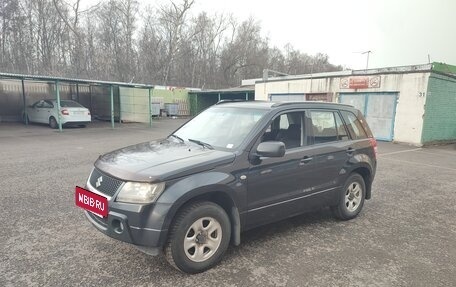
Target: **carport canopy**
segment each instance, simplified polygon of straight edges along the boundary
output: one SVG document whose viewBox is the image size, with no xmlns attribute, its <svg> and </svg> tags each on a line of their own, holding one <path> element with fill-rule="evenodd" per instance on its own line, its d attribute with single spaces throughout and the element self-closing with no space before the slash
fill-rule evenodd
<svg viewBox="0 0 456 287">
<path fill-rule="evenodd" d="M 193 115 L 197 114 L 208 107 L 217 103 L 223 100 L 240 100 L 251 101 L 255 100 L 255 88 L 252 84 L 248 86 L 243 86 L 224 89 L 213 90 L 209 90 L 193 91 L 189 93 L 191 102 L 192 110 Z"/>
<path fill-rule="evenodd" d="M 110 90 L 110 103 L 111 127 L 114 128 L 114 87 L 120 87 L 137 88 L 148 89 L 149 93 L 149 113 L 151 113 L 151 104 L 150 106 L 152 91 L 155 86 L 146 84 L 130 83 L 109 81 L 91 80 L 49 76 L 17 74 L 11 73 L 0 73 L 0 79 L 18 80 L 21 81 L 22 87 L 22 94 L 25 116 L 25 124 L 28 125 L 27 111 L 26 106 L 25 86 L 24 82 L 27 81 L 54 83 L 55 87 L 55 97 L 58 110 L 60 110 L 60 93 L 59 88 L 61 83 L 75 84 L 77 93 L 78 93 L 78 84 L 83 84 L 91 86 L 107 86 Z M 58 123 L 59 131 L 62 131 L 61 116 L 59 112 Z M 152 118 L 150 115 L 150 125 L 152 125 Z"/>
</svg>

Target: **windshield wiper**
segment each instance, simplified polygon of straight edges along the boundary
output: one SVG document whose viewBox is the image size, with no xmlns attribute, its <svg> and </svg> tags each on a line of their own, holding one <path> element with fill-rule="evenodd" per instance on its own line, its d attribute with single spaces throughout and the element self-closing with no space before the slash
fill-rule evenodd
<svg viewBox="0 0 456 287">
<path fill-rule="evenodd" d="M 186 142 L 180 137 L 174 134 L 172 134 L 168 137 L 173 137 L 177 139 L 182 143 Z"/>
<path fill-rule="evenodd" d="M 215 149 L 209 144 L 198 140 L 192 139 L 188 139 L 188 141 L 193 142 L 197 144 L 207 148 L 210 149 Z"/>
</svg>

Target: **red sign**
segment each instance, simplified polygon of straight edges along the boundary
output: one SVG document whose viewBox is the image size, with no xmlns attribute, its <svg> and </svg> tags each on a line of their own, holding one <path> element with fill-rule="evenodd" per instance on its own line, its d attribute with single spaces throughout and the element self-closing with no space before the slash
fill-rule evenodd
<svg viewBox="0 0 456 287">
<path fill-rule="evenodd" d="M 340 88 L 343 89 L 359 89 L 376 88 L 380 88 L 381 82 L 381 77 L 379 76 L 372 76 L 368 77 L 367 76 L 363 77 L 359 77 L 341 78 L 340 81 Z"/>
<path fill-rule="evenodd" d="M 349 81 L 349 88 L 352 89 L 359 89 L 368 88 L 369 86 L 369 78 L 367 77 L 358 77 L 354 78 L 350 78 Z"/>
<path fill-rule="evenodd" d="M 108 217 L 108 202 L 107 198 L 99 195 L 80 187 L 76 186 L 75 191 L 75 201 L 77 206 L 96 214 L 102 217 Z"/>
</svg>

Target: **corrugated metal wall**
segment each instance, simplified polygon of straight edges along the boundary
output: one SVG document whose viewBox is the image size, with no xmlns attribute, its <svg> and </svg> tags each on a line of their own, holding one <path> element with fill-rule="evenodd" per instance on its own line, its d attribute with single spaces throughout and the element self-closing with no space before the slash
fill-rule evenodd
<svg viewBox="0 0 456 287">
<path fill-rule="evenodd" d="M 424 118 L 422 136 L 422 144 L 444 141 L 456 141 L 456 79 L 444 76 L 442 75 L 432 74 L 429 78 L 428 89 L 426 97 L 425 111 Z"/>
</svg>

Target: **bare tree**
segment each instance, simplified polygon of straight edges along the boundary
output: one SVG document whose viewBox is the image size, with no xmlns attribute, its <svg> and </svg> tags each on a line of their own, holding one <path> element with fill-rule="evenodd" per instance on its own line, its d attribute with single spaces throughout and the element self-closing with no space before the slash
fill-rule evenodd
<svg viewBox="0 0 456 287">
<path fill-rule="evenodd" d="M 269 40 L 261 35 L 261 25 L 253 18 L 240 22 L 230 15 L 209 15 L 204 12 L 192 16 L 192 10 L 195 0 L 172 0 L 161 6 L 151 6 L 140 15 L 138 11 L 140 6 L 137 0 L 98 0 L 94 6 L 82 8 L 82 0 L 0 0 L 0 71 L 58 75 L 72 77 L 85 77 L 108 80 L 131 81 L 168 85 L 191 86 L 210 88 L 219 88 L 239 85 L 243 78 L 261 77 L 263 68 L 267 68 L 293 74 L 338 70 L 342 67 L 331 65 L 327 54 L 308 55 L 288 45 L 281 49 L 270 46 Z M 136 20 L 142 15 L 142 21 Z"/>
<path fill-rule="evenodd" d="M 184 30 L 186 23 L 187 15 L 190 9 L 194 5 L 194 0 L 183 0 L 179 5 L 171 1 L 169 5 L 161 6 L 159 9 L 159 20 L 161 27 L 162 38 L 165 40 L 167 48 L 166 57 L 166 64 L 163 76 L 163 84 L 167 84 L 170 76 L 171 70 L 173 64 L 181 42 L 184 41 Z"/>
</svg>

